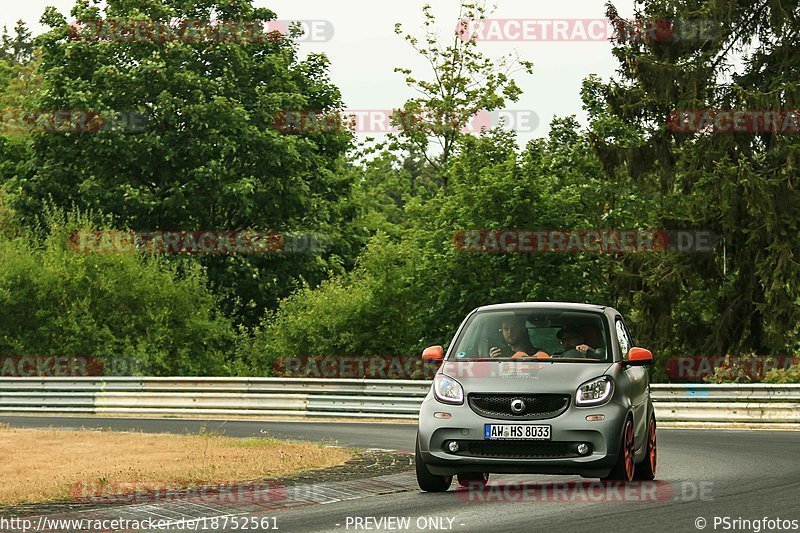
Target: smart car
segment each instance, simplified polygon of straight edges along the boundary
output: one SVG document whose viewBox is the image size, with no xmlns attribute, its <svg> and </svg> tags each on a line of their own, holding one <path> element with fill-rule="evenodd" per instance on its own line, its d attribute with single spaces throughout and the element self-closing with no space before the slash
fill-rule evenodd
<svg viewBox="0 0 800 533">
<path fill-rule="evenodd" d="M 421 490 L 429 492 L 448 491 L 455 475 L 460 485 L 487 484 L 490 473 L 579 475 L 583 477 L 630 481 L 634 479 L 654 480 L 657 460 L 656 421 L 646 366 L 654 363 L 651 351 L 636 346 L 624 319 L 615 309 L 601 305 L 539 302 L 490 305 L 473 310 L 457 330 L 446 354 L 441 346 L 432 346 L 423 351 L 423 359 L 441 362 L 431 388 L 421 405 L 416 446 L 416 476 Z"/>
</svg>

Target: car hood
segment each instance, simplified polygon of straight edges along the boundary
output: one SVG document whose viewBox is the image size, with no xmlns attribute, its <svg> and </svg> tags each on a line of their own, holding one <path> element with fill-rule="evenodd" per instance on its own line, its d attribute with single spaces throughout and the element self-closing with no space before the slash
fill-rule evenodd
<svg viewBox="0 0 800 533">
<path fill-rule="evenodd" d="M 472 392 L 507 393 L 574 393 L 578 386 L 587 381 L 605 374 L 612 367 L 614 363 L 554 362 L 530 361 L 447 361 L 442 364 L 439 372 L 455 379 L 463 386 L 465 394 Z"/>
</svg>

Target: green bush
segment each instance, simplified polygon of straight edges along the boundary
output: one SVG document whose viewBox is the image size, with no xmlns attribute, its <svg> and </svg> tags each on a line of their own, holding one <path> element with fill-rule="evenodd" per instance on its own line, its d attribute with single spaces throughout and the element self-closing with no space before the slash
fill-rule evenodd
<svg viewBox="0 0 800 533">
<path fill-rule="evenodd" d="M 773 369 L 766 373 L 763 380 L 763 383 L 779 384 L 790 383 L 800 383 L 800 361 L 797 361 L 790 367 L 786 369 Z"/>
<path fill-rule="evenodd" d="M 217 302 L 206 287 L 205 274 L 191 261 L 176 267 L 159 258 L 128 254 L 80 254 L 67 249 L 67 241 L 72 230 L 90 227 L 87 217 L 54 213 L 38 231 L 26 231 L 23 236 L 9 238 L 0 236 L 0 354 L 21 356 L 48 355 L 85 356 L 102 358 L 112 367 L 143 375 L 216 375 L 229 373 L 225 352 L 232 352 L 237 337 L 229 321 L 216 313 Z"/>
<path fill-rule="evenodd" d="M 733 359 L 729 355 L 725 357 L 725 361 L 714 369 L 714 374 L 708 377 L 704 378 L 704 382 L 713 384 L 734 383 L 750 383 L 758 380 L 757 376 L 753 376 L 741 363 L 739 359 Z M 755 357 L 753 354 L 749 357 Z"/>
<path fill-rule="evenodd" d="M 416 321 L 418 300 L 414 285 L 414 251 L 409 242 L 391 242 L 384 234 L 379 234 L 370 243 L 355 270 L 345 275 L 324 282 L 316 289 L 305 287 L 283 301 L 277 311 L 267 316 L 250 341 L 244 344 L 239 353 L 243 366 L 239 369 L 240 373 L 252 372 L 263 375 L 271 375 L 273 362 L 278 358 L 304 355 L 333 356 L 413 355 L 420 346 L 419 325 Z"/>
<path fill-rule="evenodd" d="M 767 356 L 761 358 L 754 354 L 750 354 L 742 358 L 727 356 L 722 364 L 716 367 L 713 375 L 703 379 L 707 383 L 721 384 L 726 383 L 800 383 L 800 361 L 796 361 L 793 365 L 787 368 L 773 368 L 764 372 L 764 368 L 754 372 L 752 368 L 752 360 L 762 359 L 767 367 L 775 365 L 775 359 Z"/>
</svg>

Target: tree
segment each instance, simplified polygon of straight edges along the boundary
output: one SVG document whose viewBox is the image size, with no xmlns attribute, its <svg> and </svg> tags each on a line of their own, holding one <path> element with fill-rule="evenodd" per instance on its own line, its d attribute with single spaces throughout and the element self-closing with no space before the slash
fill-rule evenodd
<svg viewBox="0 0 800 533">
<path fill-rule="evenodd" d="M 520 154 L 513 133 L 496 130 L 477 136 L 465 136 L 449 162 L 450 189 L 446 193 L 440 190 L 436 197 L 406 203 L 402 207 L 403 230 L 391 235 L 379 234 L 371 240 L 354 271 L 326 282 L 317 288 L 298 291 L 266 319 L 253 344 L 244 354 L 248 365 L 261 373 L 268 370 L 271 359 L 284 355 L 416 355 L 427 345 L 447 342 L 464 316 L 477 306 L 510 301 L 556 301 L 611 302 L 616 296 L 612 266 L 615 259 L 591 254 L 539 253 L 470 253 L 453 245 L 455 233 L 461 230 L 518 228 L 522 229 L 595 228 L 599 218 L 605 215 L 603 171 L 573 117 L 554 121 L 549 139 L 532 143 Z M 389 209 L 378 207 L 375 212 L 396 214 L 396 204 Z"/>
<path fill-rule="evenodd" d="M 32 35 L 27 26 L 23 20 L 18 20 L 14 29 L 15 35 L 13 39 L 10 43 L 11 49 L 11 55 L 14 61 L 20 64 L 27 64 L 33 57 L 34 45 L 32 39 Z"/>
<path fill-rule="evenodd" d="M 23 22 L 17 24 L 17 37 L 13 43 L 4 27 L 0 52 L 0 110 L 2 114 L 0 121 L 0 187 L 29 171 L 32 157 L 31 152 L 32 141 L 30 133 L 24 125 L 24 117 L 28 114 L 35 115 L 37 102 L 42 88 L 43 79 L 39 70 L 39 61 L 34 57 L 33 44 Z"/>
<path fill-rule="evenodd" d="M 219 20 L 232 24 L 263 22 L 275 19 L 273 11 L 253 7 L 249 0 L 184 1 L 110 0 L 101 8 L 79 0 L 71 12 L 81 28 L 70 27 L 60 13 L 49 8 L 41 20 L 52 29 L 40 38 L 44 90 L 35 105 L 40 109 L 99 113 L 105 120 L 100 130 L 76 134 L 34 133 L 30 171 L 8 183 L 18 215 L 30 224 L 45 202 L 111 214 L 117 227 L 146 230 L 250 229 L 325 233 L 338 222 L 337 199 L 348 194 L 352 184 L 341 178 L 342 156 L 350 146 L 351 136 L 348 132 L 288 135 L 276 129 L 275 118 L 283 110 L 305 109 L 336 110 L 342 106 L 339 90 L 330 83 L 327 58 L 315 53 L 300 61 L 296 41 L 269 33 L 262 39 L 214 39 L 134 40 L 121 29 L 133 19 L 144 25 L 172 23 L 173 31 L 191 31 L 191 20 Z M 211 282 L 225 294 L 226 310 L 251 320 L 295 287 L 297 278 L 317 283 L 331 266 L 319 253 L 258 257 L 203 257 Z M 110 38 L 96 38 L 91 28 L 111 29 Z"/>
<path fill-rule="evenodd" d="M 9 34 L 6 26 L 3 27 L 2 37 L 0 37 L 0 60 L 4 60 L 11 63 L 22 64 L 28 63 L 33 57 L 34 45 L 31 32 L 28 29 L 26 23 L 22 20 L 18 20 L 14 29 L 15 36 L 12 38 Z"/>
<path fill-rule="evenodd" d="M 404 39 L 430 63 L 433 80 L 418 79 L 409 68 L 396 68 L 395 71 L 404 75 L 406 84 L 421 95 L 408 101 L 392 115 L 392 120 L 399 130 L 393 147 L 407 149 L 411 154 L 420 155 L 437 171 L 444 169 L 468 123 L 480 112 L 491 112 L 504 106 L 506 101 L 517 101 L 521 91 L 512 77 L 519 69 L 531 74 L 533 66 L 530 61 L 519 60 L 510 55 L 497 59 L 486 57 L 478 49 L 477 35 L 468 31 L 484 21 L 487 13 L 484 3 L 472 3 L 462 2 L 459 19 L 450 44 L 442 44 L 434 30 L 435 18 L 429 5 L 423 6 L 425 36 L 421 40 L 413 35 L 405 34 Z M 428 152 L 431 141 L 441 150 L 436 156 Z M 403 35 L 402 25 L 395 25 L 395 33 Z M 447 176 L 442 176 L 443 188 L 447 189 Z"/>
<path fill-rule="evenodd" d="M 10 51 L 12 47 L 11 43 L 11 39 L 8 31 L 7 26 L 4 25 L 2 35 L 0 38 L 0 60 L 6 61 L 10 60 L 12 56 Z"/>
<path fill-rule="evenodd" d="M 703 2 L 691 4 L 646 0 L 639 4 L 633 25 L 641 27 L 654 20 L 673 21 L 667 37 L 617 38 L 613 52 L 619 61 L 618 78 L 604 84 L 590 83 L 584 88 L 591 115 L 594 145 L 608 175 L 652 201 L 648 214 L 665 226 L 711 229 L 722 238 L 715 254 L 673 254 L 658 258 L 634 258 L 627 267 L 632 295 L 631 306 L 638 310 L 645 336 L 667 346 L 671 339 L 689 339 L 695 350 L 711 353 L 790 353 L 800 345 L 800 276 L 797 212 L 800 207 L 796 165 L 800 142 L 794 132 L 767 127 L 763 119 L 738 132 L 723 132 L 713 123 L 718 111 L 788 111 L 790 118 L 798 107 L 800 63 L 792 37 L 800 27 L 797 3 L 783 4 L 760 0 L 731 3 Z M 685 116 L 706 117 L 689 128 L 680 127 Z M 615 8 L 608 4 L 608 18 L 623 25 Z M 710 126 L 701 125 L 711 116 Z"/>
</svg>

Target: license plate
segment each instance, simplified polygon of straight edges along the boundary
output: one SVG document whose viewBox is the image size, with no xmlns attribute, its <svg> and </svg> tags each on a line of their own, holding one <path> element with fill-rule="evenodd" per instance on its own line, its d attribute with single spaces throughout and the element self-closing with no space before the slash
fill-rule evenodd
<svg viewBox="0 0 800 533">
<path fill-rule="evenodd" d="M 551 440 L 551 426 L 547 425 L 498 424 L 485 424 L 485 439 L 500 440 Z"/>
</svg>

